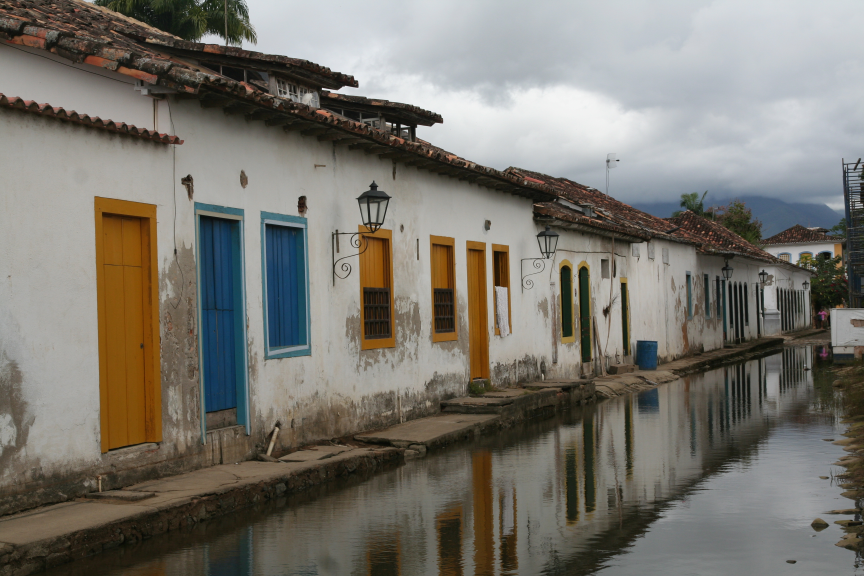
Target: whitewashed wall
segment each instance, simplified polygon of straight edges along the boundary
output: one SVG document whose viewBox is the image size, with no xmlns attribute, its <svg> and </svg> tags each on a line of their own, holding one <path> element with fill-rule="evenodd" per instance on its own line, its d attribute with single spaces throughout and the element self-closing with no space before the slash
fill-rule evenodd
<svg viewBox="0 0 864 576">
<path fill-rule="evenodd" d="M 100 116 L 178 134 L 186 143 L 170 147 L 5 109 L 0 110 L 0 151 L 7 167 L 0 197 L 0 241 L 7 249 L 0 263 L 0 380 L 6 392 L 0 414 L 11 414 L 16 432 L 2 431 L 0 487 L 61 486 L 65 495 L 92 489 L 97 474 L 106 474 L 106 483 L 122 484 L 125 471 L 151 464 L 164 473 L 214 462 L 214 455 L 201 446 L 194 202 L 243 209 L 248 371 L 252 436 L 238 440 L 240 458 L 280 420 L 285 428 L 279 439 L 286 446 L 342 435 L 435 412 L 441 399 L 465 393 L 469 376 L 466 241 L 486 242 L 488 321 L 491 380 L 500 386 L 546 377 L 573 377 L 581 372 L 579 345 L 553 339 L 558 266 L 565 257 L 576 269 L 582 260 L 590 264 L 592 298 L 605 357 L 624 362 L 621 329 L 620 278 L 629 279 L 632 352 L 638 339 L 659 341 L 662 360 L 722 345 L 722 325 L 714 313 L 705 319 L 701 274 L 719 275 L 722 259 L 699 256 L 690 245 L 658 242 L 652 261 L 643 242 L 637 259 L 628 244 L 615 242 L 616 278 L 602 279 L 599 262 L 613 249 L 611 239 L 560 230 L 559 254 L 543 274 L 534 276 L 535 289 L 521 292 L 520 260 L 539 256 L 531 201 L 401 165 L 330 143 L 201 107 L 195 100 L 158 102 L 140 95 L 125 78 L 104 71 L 95 76 L 22 51 L 0 51 L 0 92 Z M 136 454 L 100 453 L 98 345 L 93 197 L 99 196 L 157 205 L 161 337 L 163 442 Z M 264 360 L 260 212 L 296 215 L 298 196 L 307 196 L 312 355 Z M 384 227 L 393 231 L 396 348 L 361 351 L 357 259 L 350 277 L 332 283 L 331 232 L 356 231 L 359 220 L 356 198 L 374 180 L 393 197 Z M 454 237 L 459 341 L 433 344 L 429 254 L 429 235 Z M 509 245 L 513 335 L 494 336 L 492 243 Z M 685 272 L 693 273 L 693 318 L 686 318 Z M 194 199 L 178 183 L 186 174 L 194 177 Z M 240 171 L 248 176 L 248 187 L 241 187 Z M 669 264 L 663 264 L 662 249 L 669 249 Z M 740 268 L 752 277 L 757 267 Z"/>
<path fill-rule="evenodd" d="M 841 255 L 843 246 L 839 243 L 829 242 L 821 242 L 819 243 L 809 243 L 774 245 L 768 245 L 761 247 L 768 253 L 778 257 L 782 254 L 789 254 L 791 263 L 797 263 L 803 253 L 810 253 L 814 259 L 819 253 L 828 252 L 834 257 Z"/>
</svg>

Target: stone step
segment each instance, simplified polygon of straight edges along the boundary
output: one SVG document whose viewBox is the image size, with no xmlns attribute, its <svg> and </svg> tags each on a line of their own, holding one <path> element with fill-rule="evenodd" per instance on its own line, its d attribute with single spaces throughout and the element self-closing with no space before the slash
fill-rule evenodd
<svg viewBox="0 0 864 576">
<path fill-rule="evenodd" d="M 635 372 L 639 368 L 633 364 L 618 364 L 609 366 L 608 370 L 607 370 L 609 374 L 623 374 Z"/>
<path fill-rule="evenodd" d="M 430 447 L 444 445 L 481 431 L 486 427 L 494 424 L 499 417 L 494 414 L 441 414 L 441 415 L 418 419 L 403 423 L 381 431 L 364 433 L 355 435 L 355 439 L 362 442 L 391 445 L 406 448 L 414 443 Z"/>
<path fill-rule="evenodd" d="M 85 495 L 85 498 L 96 500 L 112 500 L 130 502 L 135 502 L 147 499 L 155 496 L 155 492 L 144 492 L 128 490 L 109 490 L 111 491 L 96 492 L 92 492 Z"/>
</svg>

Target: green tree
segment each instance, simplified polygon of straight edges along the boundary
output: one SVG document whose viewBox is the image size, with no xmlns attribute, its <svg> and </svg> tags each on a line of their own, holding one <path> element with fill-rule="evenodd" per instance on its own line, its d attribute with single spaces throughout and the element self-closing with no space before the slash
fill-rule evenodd
<svg viewBox="0 0 864 576">
<path fill-rule="evenodd" d="M 746 207 L 745 203 L 735 198 L 729 205 L 717 207 L 714 211 L 716 217 L 716 221 L 726 228 L 740 236 L 752 244 L 757 244 L 761 241 L 762 235 L 762 223 L 757 219 L 753 218 L 752 211 Z"/>
<path fill-rule="evenodd" d="M 833 258 L 816 257 L 808 262 L 809 268 L 815 272 L 815 276 L 811 280 L 811 297 L 815 311 L 836 307 L 843 303 L 848 296 L 848 285 L 845 268 L 842 264 L 842 258 L 840 256 Z"/>
<path fill-rule="evenodd" d="M 839 223 L 833 226 L 829 231 L 829 233 L 839 238 L 846 239 L 846 219 L 842 218 Z"/>
<path fill-rule="evenodd" d="M 205 34 L 211 34 L 219 37 L 233 45 L 238 45 L 245 40 L 255 44 L 258 36 L 249 20 L 249 13 L 246 0 L 95 0 L 96 4 L 141 21 L 149 25 L 186 40 L 198 42 Z M 227 38 L 226 35 L 226 4 L 227 6 Z"/>
<path fill-rule="evenodd" d="M 697 215 L 704 217 L 708 215 L 704 208 L 704 201 L 708 191 L 706 190 L 700 198 L 699 194 L 695 192 L 687 194 L 682 194 L 680 204 L 681 207 L 692 212 Z M 674 211 L 672 215 L 674 217 L 680 216 L 684 210 Z"/>
</svg>

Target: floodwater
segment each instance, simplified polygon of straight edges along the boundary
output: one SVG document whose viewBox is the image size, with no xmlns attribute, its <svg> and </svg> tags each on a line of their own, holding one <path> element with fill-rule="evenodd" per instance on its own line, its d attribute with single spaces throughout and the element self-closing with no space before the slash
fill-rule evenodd
<svg viewBox="0 0 864 576">
<path fill-rule="evenodd" d="M 61 567 L 55 574 L 170 575 L 418 575 L 597 574 L 601 575 L 858 574 L 856 553 L 834 546 L 843 533 L 832 521 L 848 517 L 825 515 L 825 511 L 852 506 L 833 477 L 843 470 L 831 465 L 847 453 L 826 439 L 840 439 L 839 402 L 829 374 L 822 369 L 821 350 L 801 346 L 775 355 L 685 378 L 636 395 L 620 397 L 439 452 L 369 478 L 344 481 L 271 504 Z M 832 525 L 820 533 L 809 527 L 813 518 L 822 517 Z"/>
</svg>

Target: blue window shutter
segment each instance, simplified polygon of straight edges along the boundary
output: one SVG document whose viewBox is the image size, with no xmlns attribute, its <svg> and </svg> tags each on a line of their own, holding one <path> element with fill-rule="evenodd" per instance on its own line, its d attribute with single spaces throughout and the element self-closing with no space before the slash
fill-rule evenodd
<svg viewBox="0 0 864 576">
<path fill-rule="evenodd" d="M 303 229 L 294 227 L 267 224 L 265 228 L 267 276 L 268 336 L 270 349 L 304 345 L 308 344 L 307 332 L 306 271 L 304 238 Z"/>
</svg>

